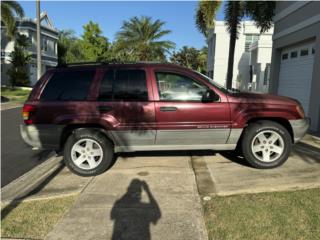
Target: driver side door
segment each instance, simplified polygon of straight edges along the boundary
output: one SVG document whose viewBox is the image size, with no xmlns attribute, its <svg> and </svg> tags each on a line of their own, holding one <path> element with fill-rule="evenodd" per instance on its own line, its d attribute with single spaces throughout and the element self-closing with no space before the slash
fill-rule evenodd
<svg viewBox="0 0 320 240">
<path fill-rule="evenodd" d="M 202 102 L 203 95 L 209 88 L 207 85 L 200 81 L 194 79 L 183 73 L 163 71 L 154 71 L 154 78 L 157 91 L 155 91 L 155 111 L 157 128 L 156 141 L 156 145 L 172 145 L 166 149 L 183 149 L 183 145 L 190 149 L 210 149 L 213 145 L 226 143 L 229 136 L 230 130 L 228 104 L 226 101 L 222 102 L 220 98 L 216 101 L 208 102 Z"/>
</svg>

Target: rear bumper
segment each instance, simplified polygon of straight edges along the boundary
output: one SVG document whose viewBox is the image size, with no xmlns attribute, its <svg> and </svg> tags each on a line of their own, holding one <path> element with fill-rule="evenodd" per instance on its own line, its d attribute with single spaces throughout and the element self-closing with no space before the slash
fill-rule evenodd
<svg viewBox="0 0 320 240">
<path fill-rule="evenodd" d="M 310 124 L 310 118 L 306 118 L 302 119 L 294 120 L 289 120 L 290 123 L 293 130 L 294 140 L 295 143 L 301 140 L 306 133 L 309 128 Z"/>
<path fill-rule="evenodd" d="M 63 128 L 63 126 L 57 125 L 48 125 L 44 124 L 38 125 L 27 125 L 21 124 L 20 127 L 20 133 L 24 141 L 29 145 L 35 148 L 44 149 L 59 149 L 60 145 L 60 141 Z"/>
</svg>

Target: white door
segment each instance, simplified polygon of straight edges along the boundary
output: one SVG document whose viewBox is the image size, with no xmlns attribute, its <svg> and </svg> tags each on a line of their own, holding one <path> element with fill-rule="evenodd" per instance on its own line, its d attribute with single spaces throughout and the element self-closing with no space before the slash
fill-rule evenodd
<svg viewBox="0 0 320 240">
<path fill-rule="evenodd" d="M 299 46 L 283 49 L 281 55 L 281 60 L 279 77 L 278 94 L 279 95 L 287 96 L 298 100 L 302 105 L 304 109 L 307 116 L 308 116 L 310 94 L 314 61 L 314 43 L 308 43 L 310 44 L 299 45 Z"/>
</svg>

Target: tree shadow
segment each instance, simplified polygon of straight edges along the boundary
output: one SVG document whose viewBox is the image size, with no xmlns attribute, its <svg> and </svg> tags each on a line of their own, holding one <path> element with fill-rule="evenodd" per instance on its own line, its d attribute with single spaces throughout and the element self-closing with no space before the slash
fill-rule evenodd
<svg viewBox="0 0 320 240">
<path fill-rule="evenodd" d="M 112 240 L 138 239 L 141 240 L 151 240 L 150 225 L 151 223 L 156 225 L 158 221 L 161 217 L 161 211 L 157 202 L 153 196 L 151 192 L 147 183 L 138 179 L 133 179 L 128 187 L 127 191 L 121 198 L 117 200 L 113 206 L 110 217 L 114 222 L 113 232 L 112 236 Z M 142 202 L 142 195 L 143 191 L 146 193 L 149 201 L 149 203 Z"/>
</svg>

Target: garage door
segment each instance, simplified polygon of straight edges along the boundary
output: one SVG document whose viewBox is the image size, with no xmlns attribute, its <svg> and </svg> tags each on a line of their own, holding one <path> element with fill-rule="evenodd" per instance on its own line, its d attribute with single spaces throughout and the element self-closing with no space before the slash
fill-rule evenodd
<svg viewBox="0 0 320 240">
<path fill-rule="evenodd" d="M 283 49 L 281 56 L 280 71 L 279 76 L 278 95 L 288 96 L 296 99 L 300 101 L 308 117 L 310 94 L 312 78 L 314 57 L 314 43 L 308 43 L 310 44 L 299 45 L 299 46 Z"/>
</svg>

